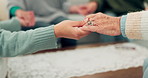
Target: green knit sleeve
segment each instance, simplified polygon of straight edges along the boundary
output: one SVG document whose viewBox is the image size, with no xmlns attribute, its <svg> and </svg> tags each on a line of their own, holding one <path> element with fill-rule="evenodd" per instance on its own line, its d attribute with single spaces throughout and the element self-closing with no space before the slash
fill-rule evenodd
<svg viewBox="0 0 148 78">
<path fill-rule="evenodd" d="M 50 27 L 37 28 L 39 29 L 25 31 L 13 32 L 7 31 L 0 28 L 0 57 L 12 57 L 14 56 L 27 54 L 35 52 L 42 50 L 57 48 L 57 40 L 54 33 L 54 26 L 48 26 Z"/>
<path fill-rule="evenodd" d="M 13 17 L 15 18 L 13 18 L 10 20 L 4 21 L 0 21 L 0 29 L 3 29 L 11 31 L 17 31 L 21 30 L 21 25 L 17 18 Z"/>
<path fill-rule="evenodd" d="M 21 9 L 21 7 L 17 6 L 13 6 L 15 7 L 10 8 L 10 15 L 13 16 L 17 16 L 15 14 L 17 10 Z"/>
</svg>

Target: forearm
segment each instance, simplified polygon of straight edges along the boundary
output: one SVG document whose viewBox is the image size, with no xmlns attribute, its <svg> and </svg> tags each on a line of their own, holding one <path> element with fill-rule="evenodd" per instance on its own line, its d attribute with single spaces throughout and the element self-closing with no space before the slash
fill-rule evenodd
<svg viewBox="0 0 148 78">
<path fill-rule="evenodd" d="M 21 29 L 21 25 L 17 18 L 13 18 L 10 20 L 4 21 L 0 21 L 0 28 L 3 29 L 11 31 L 19 31 Z"/>
<path fill-rule="evenodd" d="M 0 56 L 3 57 L 7 57 L 20 55 L 36 52 L 41 50 L 50 49 L 56 48 L 56 42 L 57 44 L 56 38 L 54 34 L 54 27 L 52 26 L 48 27 L 46 27 L 33 30 L 31 30 L 24 32 L 26 31 L 15 32 L 11 33 L 10 31 L 5 31 L 7 30 L 0 29 L 0 43 L 1 41 L 0 48 Z"/>
</svg>

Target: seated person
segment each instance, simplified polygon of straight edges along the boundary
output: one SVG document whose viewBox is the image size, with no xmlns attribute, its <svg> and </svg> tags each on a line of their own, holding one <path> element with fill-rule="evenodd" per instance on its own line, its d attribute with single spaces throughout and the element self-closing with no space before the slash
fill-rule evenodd
<svg viewBox="0 0 148 78">
<path fill-rule="evenodd" d="M 148 20 L 145 19 L 148 19 L 148 11 L 144 11 L 140 12 L 129 13 L 126 15 L 121 16 L 123 17 L 114 17 L 110 16 L 100 13 L 94 14 L 87 16 L 87 19 L 85 21 L 91 22 L 91 25 L 89 25 L 81 27 L 82 30 L 88 31 L 95 32 L 107 35 L 113 36 L 117 36 L 122 34 L 123 36 L 128 38 L 131 39 L 135 39 L 148 40 Z M 145 59 L 145 61 L 143 67 L 143 74 L 144 72 L 143 78 L 148 78 L 148 59 Z"/>
<path fill-rule="evenodd" d="M 70 6 L 69 2 L 66 0 L 8 0 L 8 6 L 10 13 L 11 17 L 16 16 L 21 19 L 22 19 L 26 26 L 29 26 L 27 27 L 23 27 L 22 30 L 35 29 L 33 28 L 43 27 L 55 24 L 57 24 L 64 20 L 68 20 L 67 15 L 67 13 L 78 13 L 80 11 L 77 6 Z M 62 38 L 61 41 L 62 48 L 63 47 L 70 46 L 74 46 L 76 45 L 76 41 L 74 40 Z M 63 30 L 62 28 L 61 30 Z"/>
</svg>

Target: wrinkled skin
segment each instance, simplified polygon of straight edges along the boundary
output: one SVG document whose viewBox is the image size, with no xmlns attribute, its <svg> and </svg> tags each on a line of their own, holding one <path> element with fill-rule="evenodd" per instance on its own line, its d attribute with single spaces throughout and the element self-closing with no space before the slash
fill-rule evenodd
<svg viewBox="0 0 148 78">
<path fill-rule="evenodd" d="M 87 16 L 85 21 L 87 22 L 90 21 L 93 23 L 93 27 L 92 25 L 88 25 L 86 24 L 85 26 L 81 27 L 81 29 L 86 31 L 95 32 L 102 34 L 113 36 L 117 36 L 121 34 L 120 29 L 120 21 L 121 17 L 114 17 L 106 15 L 101 13 L 96 13 L 98 14 L 92 14 Z"/>
</svg>

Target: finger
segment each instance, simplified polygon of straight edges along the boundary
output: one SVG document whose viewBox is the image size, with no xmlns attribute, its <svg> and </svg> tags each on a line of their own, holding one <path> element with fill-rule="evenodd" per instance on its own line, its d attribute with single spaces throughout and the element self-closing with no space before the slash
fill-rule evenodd
<svg viewBox="0 0 148 78">
<path fill-rule="evenodd" d="M 87 16 L 85 17 L 87 18 L 93 18 L 97 15 L 95 14 L 91 14 Z"/>
<path fill-rule="evenodd" d="M 71 23 L 73 26 L 74 27 L 82 27 L 85 23 L 85 21 L 71 21 Z"/>
<path fill-rule="evenodd" d="M 31 17 L 31 19 L 30 26 L 34 26 L 35 24 L 35 19 L 34 12 L 32 10 L 30 13 Z"/>
<path fill-rule="evenodd" d="M 20 20 L 22 26 L 27 26 L 27 25 L 24 20 Z"/>
<path fill-rule="evenodd" d="M 80 27 L 75 27 L 75 32 L 78 32 L 76 34 L 78 35 L 78 39 L 79 39 L 88 35 L 92 32 L 88 31 L 85 31 L 79 28 Z"/>
<path fill-rule="evenodd" d="M 84 26 L 79 29 L 86 31 L 95 32 L 96 32 L 98 28 L 97 26 Z"/>
</svg>

